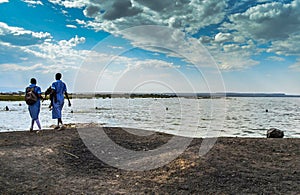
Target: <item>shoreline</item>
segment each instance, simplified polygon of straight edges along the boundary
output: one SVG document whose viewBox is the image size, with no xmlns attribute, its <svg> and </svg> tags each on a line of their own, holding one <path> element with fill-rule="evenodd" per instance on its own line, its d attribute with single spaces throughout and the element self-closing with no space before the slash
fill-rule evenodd
<svg viewBox="0 0 300 195">
<path fill-rule="evenodd" d="M 175 136 L 192 139 L 217 139 L 222 138 L 227 139 L 299 139 L 300 141 L 300 137 L 292 137 L 274 138 L 267 138 L 266 135 L 264 137 L 260 136 L 227 136 L 209 137 L 193 137 L 178 135 L 170 133 L 158 131 L 148 130 L 131 128 L 129 127 L 110 126 L 101 127 L 104 129 L 110 128 L 114 129 L 134 129 L 138 131 L 145 132 L 147 133 L 145 134 L 154 133 L 164 134 L 166 135 Z M 0 131 L 0 135 L 6 133 L 26 133 L 26 132 L 30 133 L 29 130 L 9 130 L 5 131 Z M 32 133 L 37 133 L 35 134 L 41 133 L 45 131 L 58 131 L 51 128 L 43 128 L 45 129 L 37 130 L 39 129 L 34 129 Z M 68 128 L 66 129 L 71 130 L 73 130 L 73 128 Z M 74 129 L 78 129 L 76 128 L 74 128 Z"/>
<path fill-rule="evenodd" d="M 211 150 L 203 156 L 199 156 L 199 149 L 203 140 L 195 137 L 183 153 L 169 163 L 155 169 L 142 171 L 130 171 L 116 168 L 102 161 L 92 154 L 83 142 L 77 130 L 85 131 L 94 126 L 92 125 L 79 128 L 68 128 L 62 131 L 52 130 L 43 130 L 39 133 L 31 133 L 24 131 L 4 132 L 0 134 L 0 167 L 2 171 L 0 175 L 0 193 L 5 194 L 15 193 L 28 194 L 38 194 L 42 193 L 51 194 L 92 194 L 96 193 L 107 194 L 147 194 L 152 193 L 175 194 L 238 194 L 242 193 L 295 194 L 300 193 L 300 138 L 294 138 L 277 139 L 263 138 L 219 137 Z M 129 133 L 120 128 L 103 127 L 104 131 L 117 144 L 128 149 L 136 151 L 146 151 L 155 149 L 167 143 L 173 136 L 169 134 L 130 129 Z M 154 163 L 158 159 L 152 159 Z M 137 135 L 131 132 L 139 133 Z"/>
<path fill-rule="evenodd" d="M 232 136 L 234 135 L 227 136 L 209 137 L 193 137 L 181 135 L 174 134 L 166 132 L 160 131 L 148 130 L 134 128 L 130 127 L 110 126 L 102 126 L 100 127 L 104 129 L 108 128 L 125 129 L 134 129 L 138 131 L 145 132 L 147 133 L 145 134 L 153 133 L 157 133 L 164 134 L 172 136 L 176 136 L 181 137 L 193 139 L 211 139 L 228 138 L 247 139 L 269 139 L 271 138 L 267 138 L 267 132 L 265 135 L 261 136 Z M 68 130 L 72 129 L 76 129 L 91 128 L 97 127 L 98 124 L 94 123 L 79 123 L 77 124 L 65 124 Z M 36 129 L 33 130 L 33 133 L 41 132 L 46 131 L 54 131 L 54 127 L 57 125 L 51 125 L 50 127 L 44 128 L 40 130 Z M 4 131 L 0 131 L 0 135 L 3 133 L 16 133 L 21 132 L 25 133 L 30 131 L 28 130 L 6 130 Z M 281 139 L 300 139 L 300 137 L 289 137 L 285 136 L 282 138 L 278 138 Z"/>
<path fill-rule="evenodd" d="M 209 139 L 228 138 L 240 138 L 244 139 L 245 138 L 262 139 L 267 138 L 267 128 L 266 130 L 266 134 L 262 136 L 237 136 L 239 135 L 233 136 L 234 135 L 227 136 L 209 137 L 198 137 L 186 136 L 182 135 L 174 134 L 164 131 L 160 131 L 141 129 L 129 127 L 113 126 L 103 126 L 103 124 L 99 123 L 89 122 L 91 123 L 73 123 L 63 124 L 65 125 L 67 129 L 73 129 L 92 128 L 96 127 L 107 128 L 111 128 L 130 129 L 135 129 L 138 131 L 150 133 L 160 133 L 174 136 L 183 137 L 194 139 Z M 53 124 L 41 130 L 35 129 L 34 128 L 34 132 L 41 131 L 49 131 L 54 130 L 55 124 Z M 29 130 L 6 130 L 4 131 L 0 131 L 0 136 L 1 134 L 1 133 L 5 133 L 24 132 L 29 132 Z M 282 139 L 300 139 L 300 137 L 288 137 L 285 135 Z"/>
</svg>

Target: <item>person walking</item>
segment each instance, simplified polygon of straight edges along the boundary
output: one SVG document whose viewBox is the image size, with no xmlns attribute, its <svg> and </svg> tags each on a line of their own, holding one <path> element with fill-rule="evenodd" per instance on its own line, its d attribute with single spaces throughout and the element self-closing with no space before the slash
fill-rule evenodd
<svg viewBox="0 0 300 195">
<path fill-rule="evenodd" d="M 41 129 L 41 125 L 39 119 L 40 108 L 41 104 L 40 105 L 40 100 L 43 99 L 41 95 L 42 94 L 41 89 L 40 87 L 36 85 L 37 83 L 36 79 L 31 77 L 30 84 L 25 90 L 25 94 L 27 95 L 29 91 L 33 92 L 36 99 L 31 103 L 28 105 L 28 109 L 32 120 L 31 121 L 30 132 L 34 131 L 33 130 L 34 123 L 36 123 L 40 131 Z"/>
<path fill-rule="evenodd" d="M 62 81 L 61 82 L 62 75 L 61 73 L 57 73 L 55 76 L 56 81 L 52 83 L 51 88 L 55 91 L 56 97 L 55 99 L 54 97 L 52 112 L 52 119 L 57 119 L 57 125 L 54 129 L 62 130 L 66 128 L 65 127 L 62 121 L 62 111 L 64 104 L 64 95 L 65 95 L 68 101 L 68 106 L 71 106 L 71 103 L 68 95 L 67 90 L 66 84 Z"/>
</svg>

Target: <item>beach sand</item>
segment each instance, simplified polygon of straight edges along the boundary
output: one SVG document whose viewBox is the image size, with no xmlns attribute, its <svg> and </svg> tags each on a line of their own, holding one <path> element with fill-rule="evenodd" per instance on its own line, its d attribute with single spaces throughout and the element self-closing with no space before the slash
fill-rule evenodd
<svg viewBox="0 0 300 195">
<path fill-rule="evenodd" d="M 188 148 L 178 157 L 169 163 L 156 169 L 145 171 L 131 171 L 115 168 L 103 162 L 92 154 L 82 141 L 76 128 L 72 127 L 62 131 L 52 130 L 44 130 L 39 133 L 19 132 L 10 132 L 0 133 L 0 194 L 244 194 L 249 193 L 262 194 L 300 194 L 300 139 L 285 138 L 281 139 L 253 138 L 219 138 L 211 150 L 204 156 L 199 157 L 199 149 L 203 139 L 193 139 Z M 172 135 L 157 133 L 147 136 L 138 136 L 127 132 L 120 128 L 108 128 L 103 128 L 108 136 L 118 144 L 132 150 L 152 150 L 165 144 L 171 139 Z M 82 130 L 90 128 L 86 125 Z"/>
</svg>

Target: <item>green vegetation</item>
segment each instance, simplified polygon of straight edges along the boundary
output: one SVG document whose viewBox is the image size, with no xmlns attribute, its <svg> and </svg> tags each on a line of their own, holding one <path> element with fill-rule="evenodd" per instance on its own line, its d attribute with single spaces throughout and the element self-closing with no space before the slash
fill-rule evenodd
<svg viewBox="0 0 300 195">
<path fill-rule="evenodd" d="M 129 94 L 130 98 L 173 98 L 178 96 L 175 95 L 159 94 L 130 94 L 130 96 Z"/>
<path fill-rule="evenodd" d="M 24 101 L 24 95 L 12 95 L 14 94 L 8 95 L 0 94 L 0 101 Z"/>
<path fill-rule="evenodd" d="M 24 97 L 25 95 L 25 94 L 23 91 L 22 93 L 20 92 L 18 93 L 0 93 L 0 101 L 25 101 Z M 49 95 L 46 98 L 47 101 L 50 98 Z M 71 95 L 70 93 L 69 98 L 72 99 L 72 94 Z M 43 97 L 46 97 L 44 96 L 46 95 L 42 94 Z"/>
<path fill-rule="evenodd" d="M 177 97 L 176 95 L 162 94 L 69 94 L 69 98 L 72 99 L 84 99 L 101 98 L 105 99 L 106 98 L 170 98 Z M 24 92 L 20 92 L 18 93 L 0 93 L 0 101 L 24 101 Z M 48 94 L 47 99 L 49 99 L 49 95 Z M 44 97 L 44 94 L 41 95 Z"/>
</svg>

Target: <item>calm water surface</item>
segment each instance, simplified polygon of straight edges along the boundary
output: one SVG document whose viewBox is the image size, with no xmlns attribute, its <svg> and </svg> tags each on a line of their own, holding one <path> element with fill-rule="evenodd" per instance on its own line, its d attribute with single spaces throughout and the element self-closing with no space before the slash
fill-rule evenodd
<svg viewBox="0 0 300 195">
<path fill-rule="evenodd" d="M 72 107 L 68 107 L 66 102 L 63 112 L 63 119 L 64 123 L 100 123 L 106 126 L 112 126 L 138 128 L 148 130 L 152 130 L 187 136 L 196 137 L 237 136 L 240 137 L 265 137 L 267 129 L 274 127 L 285 131 L 285 137 L 300 137 L 300 98 L 247 98 L 210 99 L 196 99 L 176 98 L 156 99 L 152 98 L 138 99 L 140 98 L 132 99 L 119 98 L 107 99 L 72 99 Z M 30 125 L 30 118 L 27 106 L 24 102 L 8 102 L 0 101 L 0 118 L 2 122 L 0 125 L 0 131 L 28 130 Z M 49 101 L 45 101 L 42 105 L 40 118 L 43 128 L 48 129 L 51 125 L 56 124 L 56 120 L 51 119 L 51 112 L 48 108 Z M 4 111 L 5 106 L 9 107 L 11 111 Z"/>
</svg>

